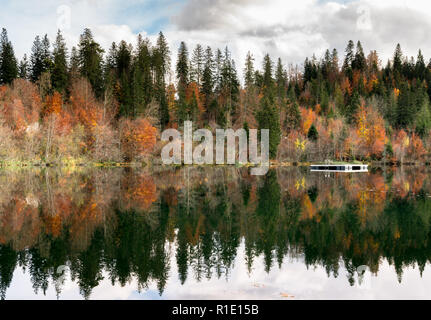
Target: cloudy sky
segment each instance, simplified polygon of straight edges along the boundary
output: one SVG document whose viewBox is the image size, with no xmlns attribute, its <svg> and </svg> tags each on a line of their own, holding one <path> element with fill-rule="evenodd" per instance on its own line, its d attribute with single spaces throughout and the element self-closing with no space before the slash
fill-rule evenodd
<svg viewBox="0 0 431 320">
<path fill-rule="evenodd" d="M 405 54 L 416 56 L 420 47 L 427 58 L 431 58 L 431 2 L 423 0 L 340 1 L 306 0 L 297 1 L 275 0 L 113 0 L 60 0 L 29 1 L 23 0 L 0 0 L 0 26 L 7 29 L 19 59 L 26 53 L 30 52 L 34 36 L 47 33 L 52 40 L 58 28 L 62 29 L 69 46 L 76 45 L 83 28 L 88 27 L 92 29 L 96 39 L 107 49 L 113 41 L 125 40 L 135 44 L 136 35 L 140 33 L 153 39 L 160 29 L 164 32 L 170 44 L 171 51 L 176 53 L 180 41 L 185 40 L 190 49 L 197 43 L 223 48 L 228 44 L 240 72 L 247 52 L 252 51 L 258 65 L 265 53 L 270 53 L 273 58 L 281 57 L 284 63 L 301 64 L 306 57 L 315 53 L 317 57 L 321 57 L 327 48 L 337 48 L 342 55 L 349 39 L 361 41 L 366 52 L 372 49 L 377 50 L 384 64 L 392 55 L 396 44 L 400 43 Z"/>
</svg>

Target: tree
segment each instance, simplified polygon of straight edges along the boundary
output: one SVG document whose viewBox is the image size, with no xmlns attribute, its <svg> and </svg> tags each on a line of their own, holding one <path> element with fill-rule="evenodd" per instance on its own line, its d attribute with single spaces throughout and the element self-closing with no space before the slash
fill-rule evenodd
<svg viewBox="0 0 431 320">
<path fill-rule="evenodd" d="M 176 68 L 178 83 L 178 90 L 180 100 L 185 98 L 185 92 L 189 82 L 189 70 L 188 51 L 185 43 L 181 41 L 180 47 L 178 52 L 178 56 Z"/>
<path fill-rule="evenodd" d="M 121 126 L 122 130 L 121 139 L 122 150 L 124 153 L 127 161 L 139 159 L 149 154 L 153 149 L 156 143 L 156 137 L 157 129 L 150 124 L 146 119 L 139 118 L 133 121 L 127 119 L 122 121 Z"/>
<path fill-rule="evenodd" d="M 354 58 L 352 62 L 352 68 L 359 71 L 364 72 L 366 67 L 366 60 L 361 43 L 359 40 L 356 47 L 356 53 Z"/>
<path fill-rule="evenodd" d="M 244 78 L 245 88 L 247 91 L 251 89 L 251 87 L 253 87 L 255 83 L 255 76 L 254 63 L 254 59 L 250 51 L 247 53 L 244 71 Z"/>
<path fill-rule="evenodd" d="M 353 74 L 352 73 L 352 65 L 354 58 L 354 54 L 353 52 L 354 48 L 354 44 L 352 40 L 350 40 L 345 50 L 345 58 L 342 69 L 345 75 L 350 79 L 352 79 Z"/>
<path fill-rule="evenodd" d="M 181 41 L 180 47 L 178 52 L 178 56 L 176 68 L 177 77 L 178 81 L 177 89 L 178 93 L 177 118 L 180 126 L 187 119 L 187 115 L 186 90 L 188 86 L 189 82 L 189 70 L 188 51 L 185 43 Z"/>
<path fill-rule="evenodd" d="M 134 115 L 138 116 L 143 113 L 149 103 L 150 103 L 153 96 L 153 91 L 152 68 L 151 45 L 148 39 L 143 40 L 141 35 L 138 36 L 137 46 L 133 64 L 132 86 L 132 90 L 134 109 Z"/>
<path fill-rule="evenodd" d="M 53 54 L 53 68 L 51 76 L 52 85 L 54 89 L 62 93 L 64 93 L 68 85 L 68 77 L 67 54 L 67 50 L 65 41 L 59 29 L 55 42 L 54 42 L 53 46 L 54 47 Z"/>
<path fill-rule="evenodd" d="M 287 93 L 286 88 L 287 80 L 284 71 L 282 63 L 280 58 L 279 57 L 277 64 L 275 78 L 276 83 L 277 95 L 278 102 L 280 109 L 284 103 L 286 96 Z"/>
<path fill-rule="evenodd" d="M 158 38 L 156 47 L 153 53 L 153 59 L 155 78 L 155 94 L 157 101 L 159 104 L 159 117 L 160 123 L 162 130 L 169 122 L 169 113 L 166 95 L 166 86 L 165 77 L 168 72 L 170 64 L 170 56 L 169 58 L 170 51 L 166 39 L 161 31 Z"/>
<path fill-rule="evenodd" d="M 263 65 L 263 71 L 264 69 L 263 78 L 263 92 L 264 96 L 268 99 L 271 104 L 274 103 L 274 81 L 272 76 L 273 66 L 272 62 L 270 58 L 269 54 L 266 54 L 264 58 Z"/>
<path fill-rule="evenodd" d="M 103 90 L 103 71 L 102 67 L 103 61 L 103 55 L 104 51 L 98 43 L 94 39 L 90 29 L 86 28 L 81 36 L 79 41 L 78 48 L 79 70 L 82 76 L 86 77 L 89 81 L 97 97 L 101 97 Z"/>
<path fill-rule="evenodd" d="M 202 93 L 203 93 L 205 109 L 208 111 L 212 98 L 213 100 L 214 82 L 214 59 L 211 47 L 207 47 L 205 54 L 205 63 L 202 78 Z M 211 115 L 207 114 L 208 121 Z"/>
<path fill-rule="evenodd" d="M 269 129 L 269 154 L 271 159 L 275 159 L 277 155 L 278 146 L 280 142 L 281 136 L 280 124 L 279 119 L 279 115 L 278 111 L 273 103 L 265 96 L 261 99 L 261 106 L 259 112 L 258 110 L 257 118 L 259 129 Z"/>
<path fill-rule="evenodd" d="M 423 101 L 421 108 L 418 114 L 415 118 L 416 132 L 422 137 L 427 136 L 431 128 L 431 117 L 430 106 L 428 100 L 429 99 L 427 99 Z"/>
<path fill-rule="evenodd" d="M 318 132 L 315 126 L 313 125 L 315 124 L 312 124 L 307 134 L 308 139 L 309 139 L 314 142 L 318 140 Z"/>
<path fill-rule="evenodd" d="M 18 75 L 18 70 L 17 61 L 15 57 L 14 50 L 11 42 L 9 41 L 6 29 L 3 27 L 0 37 L 0 84 L 10 84 Z"/>
<path fill-rule="evenodd" d="M 202 81 L 204 66 L 205 62 L 204 51 L 201 45 L 199 44 L 198 43 L 193 51 L 191 62 L 190 79 L 191 82 L 195 81 L 200 88 Z"/>
<path fill-rule="evenodd" d="M 26 53 L 24 56 L 22 60 L 20 62 L 18 69 L 18 74 L 21 79 L 28 79 L 29 77 L 29 64 Z"/>
<path fill-rule="evenodd" d="M 415 107 L 414 102 L 413 95 L 409 87 L 408 83 L 404 82 L 401 85 L 399 96 L 397 101 L 396 118 L 396 126 L 399 128 L 407 128 L 414 121 L 415 113 Z"/>
<path fill-rule="evenodd" d="M 118 101 L 120 105 L 119 115 L 122 116 L 129 116 L 129 117 L 134 115 L 134 110 L 132 110 L 133 105 L 132 103 L 130 71 L 131 70 L 132 54 L 132 48 L 125 41 L 121 41 L 118 46 L 116 51 L 115 62 L 115 66 L 117 83 L 115 92 Z"/>
<path fill-rule="evenodd" d="M 41 40 L 39 36 L 36 37 L 33 43 L 32 52 L 30 59 L 31 65 L 31 73 L 30 77 L 33 82 L 38 81 L 42 74 L 50 71 L 52 66 L 52 62 L 50 50 L 50 42 L 46 34 L 42 40 Z"/>
<path fill-rule="evenodd" d="M 301 122 L 301 115 L 298 104 L 295 101 L 289 104 L 288 104 L 286 112 L 285 125 L 288 132 L 288 133 L 293 130 L 297 130 L 300 128 Z"/>
</svg>

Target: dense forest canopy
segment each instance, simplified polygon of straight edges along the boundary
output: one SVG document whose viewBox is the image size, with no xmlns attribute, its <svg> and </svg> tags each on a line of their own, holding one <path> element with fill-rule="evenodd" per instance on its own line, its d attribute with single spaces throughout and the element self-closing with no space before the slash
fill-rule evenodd
<svg viewBox="0 0 431 320">
<path fill-rule="evenodd" d="M 398 43 L 392 59 L 383 66 L 375 50 L 365 54 L 361 42 L 349 41 L 343 54 L 328 49 L 319 60 L 315 55 L 306 59 L 302 68 L 284 63 L 279 57 L 276 61 L 266 54 L 260 68 L 250 51 L 246 56 L 243 71 L 244 79 L 239 79 L 237 66 L 228 48 L 216 49 L 198 44 L 195 48 L 188 48 L 187 43 L 181 42 L 177 52 L 173 52 L 161 31 L 155 44 L 139 35 L 135 46 L 124 41 L 113 44 L 106 52 L 95 40 L 89 28 L 84 30 L 77 45 L 69 51 L 60 30 L 53 43 L 45 36 L 35 38 L 29 58 L 26 54 L 20 62 L 16 59 L 12 43 L 3 28 L 0 43 L 0 158 L 7 159 L 50 161 L 81 158 L 102 161 L 128 161 L 141 160 L 158 150 L 156 138 L 159 131 L 169 127 L 181 127 L 184 120 L 193 120 L 196 127 L 223 128 L 251 128 L 270 129 L 270 157 L 282 161 L 307 161 L 331 159 L 383 160 L 389 162 L 427 162 L 431 143 L 429 132 L 431 128 L 431 62 L 427 63 L 420 50 L 416 58 L 405 56 Z M 173 55 L 177 56 L 175 66 L 170 62 Z"/>
</svg>

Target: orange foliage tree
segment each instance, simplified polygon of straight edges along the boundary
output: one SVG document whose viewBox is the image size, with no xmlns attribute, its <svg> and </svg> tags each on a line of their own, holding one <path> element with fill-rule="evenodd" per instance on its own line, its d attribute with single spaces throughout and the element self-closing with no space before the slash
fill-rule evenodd
<svg viewBox="0 0 431 320">
<path fill-rule="evenodd" d="M 372 108 L 368 108 L 363 105 L 359 109 L 357 119 L 358 119 L 357 128 L 357 133 L 359 140 L 361 155 L 366 158 L 373 156 L 380 158 L 384 150 L 386 136 L 383 118 L 374 110 Z"/>
<path fill-rule="evenodd" d="M 121 127 L 121 148 L 126 160 L 130 161 L 134 159 L 138 159 L 144 157 L 153 151 L 154 146 L 156 145 L 156 141 L 157 129 L 151 125 L 149 121 L 145 119 L 139 118 L 135 120 L 126 119 L 122 120 Z"/>
</svg>

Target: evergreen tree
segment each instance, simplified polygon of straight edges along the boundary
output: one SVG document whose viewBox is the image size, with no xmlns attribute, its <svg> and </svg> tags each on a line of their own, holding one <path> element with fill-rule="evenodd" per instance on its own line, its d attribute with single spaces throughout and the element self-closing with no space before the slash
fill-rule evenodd
<svg viewBox="0 0 431 320">
<path fill-rule="evenodd" d="M 177 64 L 176 68 L 178 83 L 178 91 L 180 99 L 185 99 L 185 94 L 189 81 L 189 70 L 188 51 L 185 43 L 181 42 L 178 54 Z"/>
<path fill-rule="evenodd" d="M 15 57 L 14 50 L 11 42 L 9 41 L 6 29 L 3 27 L 0 37 L 0 84 L 10 84 L 18 75 L 18 70 L 17 61 Z"/>
<path fill-rule="evenodd" d="M 60 92 L 65 92 L 68 84 L 68 76 L 67 55 L 67 51 L 66 44 L 62 35 L 59 30 L 57 34 L 56 40 L 53 46 L 54 47 L 53 54 L 53 70 L 51 75 L 51 79 L 52 85 L 54 89 Z"/>
<path fill-rule="evenodd" d="M 417 59 L 415 67 L 415 77 L 416 77 L 421 80 L 423 80 L 425 77 L 426 67 L 423 55 L 422 54 L 421 50 L 419 50 Z"/>
<path fill-rule="evenodd" d="M 166 76 L 169 72 L 171 64 L 170 55 L 170 50 L 166 39 L 163 33 L 160 30 L 159 35 L 156 44 L 156 49 L 159 56 L 160 62 L 160 71 L 161 75 L 160 79 L 163 83 L 165 87 L 166 85 Z"/>
<path fill-rule="evenodd" d="M 309 140 L 314 141 L 314 142 L 318 140 L 318 132 L 315 126 L 313 125 L 315 124 L 312 124 L 309 130 L 307 136 Z"/>
<path fill-rule="evenodd" d="M 424 137 L 428 135 L 430 130 L 431 130 L 431 116 L 430 107 L 428 99 L 424 100 L 420 110 L 416 118 L 415 122 L 416 128 L 416 132 L 422 137 Z"/>
<path fill-rule="evenodd" d="M 190 79 L 190 81 L 198 83 L 198 87 L 200 87 L 202 83 L 202 81 L 204 66 L 205 62 L 204 51 L 201 45 L 197 43 L 197 45 L 193 51 L 191 62 Z"/>
<path fill-rule="evenodd" d="M 397 73 L 401 74 L 403 61 L 403 55 L 400 44 L 397 44 L 396 49 L 394 54 L 393 63 L 393 68 L 394 72 L 399 72 Z"/>
<path fill-rule="evenodd" d="M 42 74 L 46 72 L 49 72 L 52 65 L 51 56 L 49 49 L 50 45 L 47 35 L 46 34 L 42 40 L 37 35 L 33 43 L 31 58 L 30 56 L 31 72 L 30 79 L 34 82 L 38 81 Z"/>
<path fill-rule="evenodd" d="M 78 45 L 79 69 L 81 75 L 87 78 L 91 85 L 97 97 L 101 97 L 103 90 L 103 55 L 104 51 L 98 43 L 94 39 L 90 29 L 86 28 L 83 33 L 80 37 L 80 41 Z"/>
<path fill-rule="evenodd" d="M 28 79 L 29 77 L 29 64 L 26 53 L 24 56 L 22 60 L 21 60 L 18 68 L 19 76 L 22 79 Z"/>
<path fill-rule="evenodd" d="M 205 54 L 205 62 L 202 79 L 202 91 L 204 98 L 204 104 L 207 111 L 207 118 L 210 119 L 210 115 L 208 112 L 211 102 L 213 98 L 214 80 L 214 59 L 211 47 L 207 47 Z"/>
<path fill-rule="evenodd" d="M 255 84 L 255 80 L 254 59 L 250 51 L 247 53 L 244 71 L 244 79 L 245 89 L 248 90 Z"/>
<path fill-rule="evenodd" d="M 224 106 L 222 106 L 222 111 L 227 118 L 225 123 L 230 124 L 231 116 L 236 116 L 236 109 L 239 98 L 239 81 L 238 79 L 234 61 L 231 57 L 228 49 L 226 46 L 225 50 L 222 67 L 220 81 L 220 93 L 224 102 Z M 220 117 L 217 118 L 221 121 Z M 223 119 L 223 123 L 225 122 Z"/>
<path fill-rule="evenodd" d="M 80 66 L 78 50 L 77 51 L 76 47 L 72 47 L 71 52 L 69 68 L 69 75 L 70 79 L 75 78 L 79 75 L 79 70 Z"/>
<path fill-rule="evenodd" d="M 119 114 L 121 116 L 134 116 L 136 111 L 132 110 L 132 103 L 130 71 L 131 70 L 132 54 L 132 48 L 125 41 L 121 41 L 117 47 L 115 60 L 116 74 L 118 81 L 119 86 L 116 91 L 117 99 L 120 105 Z"/>
<path fill-rule="evenodd" d="M 256 118 L 257 118 L 259 129 L 269 129 L 269 154 L 271 159 L 275 159 L 277 155 L 278 146 L 280 142 L 281 136 L 281 131 L 280 126 L 279 115 L 278 111 L 273 103 L 271 103 L 268 97 L 264 96 L 261 101 L 261 105 Z"/>
<path fill-rule="evenodd" d="M 166 88 L 165 77 L 168 71 L 170 64 L 170 56 L 169 58 L 170 51 L 164 35 L 160 31 L 156 47 L 153 53 L 153 61 L 155 77 L 155 93 L 157 101 L 159 104 L 159 116 L 161 128 L 164 129 L 169 122 L 169 113 L 167 101 L 166 96 Z"/>
<path fill-rule="evenodd" d="M 357 44 L 356 49 L 356 53 L 354 58 L 352 62 L 352 68 L 359 71 L 364 72 L 366 67 L 366 59 L 363 50 L 362 45 L 360 41 L 358 41 Z"/>
<path fill-rule="evenodd" d="M 357 90 L 356 89 L 353 93 L 349 103 L 346 109 L 346 115 L 347 121 L 349 124 L 353 124 L 356 122 L 357 118 L 357 113 L 359 109 L 360 105 L 360 96 Z"/>
<path fill-rule="evenodd" d="M 287 105 L 285 122 L 285 126 L 288 132 L 299 129 L 301 124 L 301 114 L 299 108 L 299 107 L 296 101 L 295 101 Z"/>
<path fill-rule="evenodd" d="M 400 128 L 407 128 L 411 124 L 412 124 L 415 116 L 415 112 L 414 97 L 409 87 L 408 83 L 404 82 L 401 85 L 398 100 L 396 112 L 396 126 Z"/>
<path fill-rule="evenodd" d="M 152 69 L 151 45 L 148 39 L 143 40 L 141 35 L 138 35 L 136 54 L 133 65 L 133 72 L 132 87 L 134 108 L 134 112 L 135 116 L 139 115 L 143 113 L 146 107 L 151 101 L 153 94 Z"/>
<path fill-rule="evenodd" d="M 277 90 L 277 97 L 280 108 L 283 105 L 287 94 L 286 89 L 287 79 L 286 79 L 282 63 L 280 58 L 279 57 L 277 64 L 275 78 Z"/>
<path fill-rule="evenodd" d="M 187 111 L 188 107 L 186 101 L 186 90 L 189 82 L 189 70 L 188 51 L 185 43 L 181 41 L 180 47 L 178 52 L 178 56 L 176 68 L 178 83 L 177 89 L 178 93 L 177 112 L 177 118 L 180 126 L 187 118 L 188 113 Z"/>
<path fill-rule="evenodd" d="M 354 58 L 354 51 L 353 53 L 354 48 L 354 44 L 352 40 L 350 40 L 345 50 L 345 58 L 342 69 L 343 69 L 344 74 L 351 79 L 352 79 L 353 74 L 352 71 L 352 65 Z"/>
<path fill-rule="evenodd" d="M 271 60 L 269 54 L 266 54 L 264 58 L 263 67 L 263 92 L 264 96 L 268 99 L 269 103 L 273 104 L 274 102 L 274 82 L 272 74 L 273 69 L 273 65 Z"/>
</svg>

